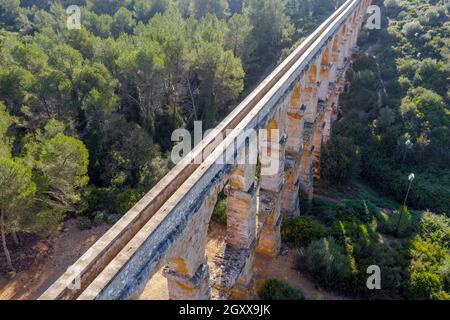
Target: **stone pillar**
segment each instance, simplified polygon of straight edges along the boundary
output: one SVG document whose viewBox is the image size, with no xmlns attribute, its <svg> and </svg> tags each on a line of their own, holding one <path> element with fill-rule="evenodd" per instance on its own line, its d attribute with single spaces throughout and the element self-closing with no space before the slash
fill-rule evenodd
<svg viewBox="0 0 450 320">
<path fill-rule="evenodd" d="M 227 200 L 227 243 L 238 249 L 243 248 L 249 248 L 255 239 L 256 225 L 256 195 L 255 184 L 256 164 L 247 164 L 243 165 L 239 165 L 233 172 L 230 177 L 229 186 L 226 190 Z"/>
<path fill-rule="evenodd" d="M 318 100 L 326 101 L 328 97 L 329 91 L 329 86 L 330 82 L 334 81 L 335 65 L 333 61 L 333 41 L 331 41 L 323 51 L 319 75 L 320 82 L 320 86 L 318 90 Z"/>
<path fill-rule="evenodd" d="M 331 62 L 327 63 L 329 64 L 321 65 L 320 78 L 320 86 L 318 90 L 318 100 L 321 100 L 326 101 L 328 97 L 328 88 L 330 81 L 330 72 L 332 68 L 332 66 Z"/>
<path fill-rule="evenodd" d="M 331 136 L 331 130 L 333 123 L 333 109 L 334 103 L 331 101 L 329 101 L 325 109 L 324 121 L 325 125 L 323 133 L 323 143 L 326 144 L 329 140 Z"/>
<path fill-rule="evenodd" d="M 247 259 L 243 270 L 235 285 L 231 291 L 230 299 L 235 300 L 251 300 L 254 296 L 253 290 L 254 284 L 253 264 L 254 260 L 255 252 L 255 245 L 250 248 L 251 251 Z"/>
<path fill-rule="evenodd" d="M 209 222 L 214 208 L 217 201 L 218 190 L 214 190 L 203 202 L 200 207 L 190 220 L 188 225 L 185 229 L 182 238 L 177 243 L 177 245 L 170 254 L 172 258 L 163 273 L 168 281 L 169 300 L 209 300 L 211 296 L 210 289 L 210 284 L 209 269 L 205 252 Z"/>
<path fill-rule="evenodd" d="M 226 190 L 227 200 L 227 243 L 236 248 L 246 248 L 250 247 L 255 238 L 256 224 L 256 193 L 253 184 L 250 190 L 244 191 L 233 189 Z"/>
<path fill-rule="evenodd" d="M 346 36 L 346 40 L 345 55 L 345 59 L 346 57 L 348 61 L 349 60 L 351 56 L 353 46 L 352 45 L 352 30 L 348 30 Z"/>
<path fill-rule="evenodd" d="M 164 276 L 167 278 L 168 282 L 169 300 L 210 300 L 210 294 L 209 269 L 205 260 L 205 263 L 201 264 L 193 275 L 191 276 L 180 273 L 170 269 L 164 271 Z"/>
<path fill-rule="evenodd" d="M 315 122 L 309 122 L 305 123 L 304 132 L 304 146 L 303 151 L 301 155 L 300 168 L 300 188 L 304 198 L 310 201 L 313 199 L 313 156 L 314 146 L 312 142 L 313 136 L 315 129 Z"/>
<path fill-rule="evenodd" d="M 345 52 L 344 44 L 344 40 L 340 40 L 340 45 L 338 53 L 336 71 L 336 78 L 338 78 L 344 66 L 344 50 Z"/>
<path fill-rule="evenodd" d="M 336 83 L 337 71 L 337 63 L 338 53 L 332 55 L 331 66 L 330 71 L 329 69 L 329 74 L 328 78 L 329 78 L 327 90 L 328 90 L 328 96 L 327 94 L 328 98 L 332 92 L 333 91 L 334 91 Z"/>
<path fill-rule="evenodd" d="M 351 57 L 352 41 L 351 34 L 352 36 L 352 30 L 350 30 L 351 26 L 352 25 L 348 24 L 346 33 L 344 34 L 343 41 L 343 67 L 345 68 L 346 64 L 347 65 L 350 58 Z"/>
<path fill-rule="evenodd" d="M 300 174 L 300 167 L 301 153 L 299 152 L 296 153 L 292 152 L 286 152 L 285 175 L 285 180 L 282 192 L 281 205 L 281 213 L 285 216 L 296 216 L 300 215 L 299 198 Z"/>
<path fill-rule="evenodd" d="M 230 177 L 229 186 L 226 190 L 227 200 L 227 244 L 237 250 L 244 249 L 249 249 L 250 253 L 245 262 L 245 267 L 232 290 L 231 295 L 231 299 L 250 299 L 252 296 L 253 278 L 253 274 L 252 270 L 255 250 L 256 228 L 257 221 L 256 216 L 256 185 L 255 181 L 256 169 L 256 163 L 239 164 L 233 171 Z"/>
<path fill-rule="evenodd" d="M 320 178 L 320 154 L 322 149 L 323 141 L 323 134 L 326 124 L 324 121 L 324 106 L 321 106 L 320 109 L 316 122 L 313 138 L 313 143 L 314 147 L 313 154 L 313 159 L 314 175 L 316 178 Z"/>
<path fill-rule="evenodd" d="M 353 51 L 353 49 L 355 49 L 357 45 L 357 38 L 358 34 L 357 27 L 358 26 L 354 25 L 352 26 L 352 30 L 350 30 L 350 58 Z"/>
<path fill-rule="evenodd" d="M 313 122 L 316 117 L 316 107 L 318 100 L 318 91 L 317 84 L 310 84 L 309 86 L 305 88 L 305 91 L 304 104 L 306 108 L 304 115 L 305 122 Z"/>
<path fill-rule="evenodd" d="M 341 38 L 339 48 L 339 54 L 337 58 L 337 65 L 335 77 L 336 78 L 335 85 L 336 83 L 335 90 L 341 91 L 344 88 L 346 79 L 345 78 L 346 72 L 349 62 L 350 42 L 348 32 L 344 32 L 346 33 L 341 34 Z"/>
<path fill-rule="evenodd" d="M 280 232 L 281 222 L 280 206 L 281 202 L 281 192 L 283 184 L 285 164 L 285 151 L 287 138 L 285 134 L 285 111 L 282 107 L 280 111 L 281 116 L 278 117 L 279 123 L 278 129 L 280 135 L 271 136 L 264 142 L 261 148 L 261 172 L 259 198 L 259 216 L 268 216 L 260 231 L 259 238 L 256 251 L 270 257 L 277 257 L 281 246 L 281 236 Z"/>
<path fill-rule="evenodd" d="M 287 136 L 286 149 L 285 172 L 285 179 L 282 191 L 281 202 L 281 213 L 285 216 L 295 216 L 300 214 L 299 201 L 300 169 L 300 164 L 301 154 L 303 147 L 303 137 L 304 117 L 303 117 L 306 107 L 301 103 L 301 99 L 299 99 L 293 104 L 291 103 L 287 113 L 287 128 L 286 132 Z"/>
</svg>

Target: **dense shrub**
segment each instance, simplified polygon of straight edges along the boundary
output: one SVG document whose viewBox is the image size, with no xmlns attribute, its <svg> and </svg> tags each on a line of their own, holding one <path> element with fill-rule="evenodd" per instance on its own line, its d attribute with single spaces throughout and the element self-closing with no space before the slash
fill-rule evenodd
<svg viewBox="0 0 450 320">
<path fill-rule="evenodd" d="M 336 221 L 333 225 L 331 229 L 331 234 L 336 240 L 339 244 L 347 248 L 348 251 L 351 251 L 352 256 L 356 255 L 359 257 L 366 257 L 370 256 L 372 247 L 374 244 L 378 243 L 378 234 L 369 226 L 365 224 L 359 223 L 355 221 Z"/>
<path fill-rule="evenodd" d="M 337 217 L 342 220 L 355 221 L 359 221 L 365 223 L 371 222 L 373 218 L 377 216 L 378 210 L 370 201 L 360 200 L 348 200 L 343 203 L 337 206 Z"/>
<path fill-rule="evenodd" d="M 414 274 L 411 280 L 411 291 L 413 299 L 419 299 L 423 300 L 428 299 L 433 299 L 437 298 L 442 290 L 442 282 L 438 276 L 430 273 L 424 272 Z"/>
<path fill-rule="evenodd" d="M 402 8 L 401 3 L 397 0 L 385 0 L 384 3 L 384 5 L 386 9 L 386 11 L 389 17 L 394 18 L 399 14 Z"/>
<path fill-rule="evenodd" d="M 320 171 L 323 178 L 330 181 L 342 184 L 349 181 L 351 179 L 356 175 L 359 162 L 359 155 L 358 150 L 352 139 L 338 136 L 333 136 L 330 140 L 324 147 L 321 154 L 320 163 L 321 170 Z"/>
<path fill-rule="evenodd" d="M 337 244 L 333 238 L 322 238 L 322 239 L 314 241 L 306 247 L 300 249 L 298 257 L 298 267 L 306 271 L 318 282 L 327 287 L 338 288 L 341 290 L 349 289 L 353 287 L 352 279 L 353 280 L 352 258 L 347 255 L 343 247 Z"/>
<path fill-rule="evenodd" d="M 126 189 L 126 190 L 119 192 L 115 197 L 114 202 L 113 200 L 115 210 L 118 214 L 122 215 L 124 214 L 136 204 L 142 196 L 142 192 L 136 189 Z"/>
<path fill-rule="evenodd" d="M 448 257 L 444 262 L 439 270 L 439 274 L 443 282 L 444 288 L 446 291 L 450 292 L 450 257 Z"/>
<path fill-rule="evenodd" d="M 304 299 L 303 295 L 300 291 L 286 283 L 277 279 L 268 279 L 263 281 L 259 290 L 259 295 L 261 299 L 266 300 L 302 300 Z"/>
<path fill-rule="evenodd" d="M 381 232 L 399 237 L 403 237 L 408 236 L 414 231 L 414 227 L 411 214 L 407 208 L 405 207 L 395 211 L 388 216 L 387 220 L 382 222 L 379 229 Z"/>
<path fill-rule="evenodd" d="M 323 201 L 316 198 L 315 197 L 311 203 L 311 214 L 315 217 L 322 223 L 327 226 L 331 226 L 333 222 L 337 220 L 336 205 L 337 204 L 326 201 Z"/>
<path fill-rule="evenodd" d="M 434 214 L 428 211 L 421 216 L 419 227 L 420 229 L 420 235 L 424 238 L 436 243 L 440 244 L 443 248 L 450 248 L 450 218 L 440 215 Z"/>
<path fill-rule="evenodd" d="M 121 217 L 121 215 L 117 214 L 109 214 L 106 218 L 106 222 L 111 225 L 116 223 Z"/>
<path fill-rule="evenodd" d="M 423 28 L 419 21 L 410 21 L 412 22 L 405 23 L 402 30 L 403 33 L 406 37 L 411 38 L 416 37 L 416 35 L 420 35 L 421 32 Z"/>
<path fill-rule="evenodd" d="M 225 225 L 227 224 L 227 198 L 224 192 L 221 192 L 218 197 L 218 199 L 213 211 L 212 218 L 212 220 L 220 224 Z"/>
<path fill-rule="evenodd" d="M 82 230 L 89 229 L 91 228 L 92 224 L 91 220 L 88 217 L 84 216 L 80 216 L 78 217 L 77 218 L 77 223 L 78 227 Z"/>
<path fill-rule="evenodd" d="M 111 191 L 106 188 L 101 188 L 94 186 L 88 186 L 84 191 L 82 195 L 82 201 L 87 211 L 92 210 L 92 211 L 101 210 L 105 210 L 110 209 L 108 205 L 110 201 L 111 195 Z"/>
<path fill-rule="evenodd" d="M 312 241 L 317 240 L 325 236 L 326 230 L 323 226 L 310 217 L 303 216 L 299 216 L 288 220 L 283 224 L 281 232 L 282 237 L 283 241 L 284 241 L 298 247 L 308 245 Z"/>
<path fill-rule="evenodd" d="M 119 190 L 111 188 L 100 188 L 93 186 L 89 186 L 85 191 L 82 198 L 85 209 L 82 215 L 89 219 L 96 225 L 99 225 L 104 222 L 111 224 L 116 223 L 120 218 L 123 215 L 137 203 L 144 193 L 136 189 L 131 189 Z"/>
<path fill-rule="evenodd" d="M 107 216 L 105 212 L 101 211 L 99 211 L 94 213 L 94 222 L 93 220 L 94 225 L 100 225 L 105 221 L 106 217 Z"/>
<path fill-rule="evenodd" d="M 411 274 L 423 272 L 431 272 L 437 275 L 440 267 L 444 262 L 449 253 L 449 249 L 443 247 L 438 244 L 425 239 L 417 235 L 412 240 L 410 246 L 410 257 L 411 255 L 410 270 Z"/>
<path fill-rule="evenodd" d="M 450 289 L 449 283 L 450 255 L 450 218 L 434 214 L 430 212 L 425 212 L 422 216 L 419 225 L 418 233 L 412 240 L 410 244 L 410 252 L 411 260 L 409 270 L 411 274 L 411 297 L 418 299 L 449 299 Z"/>
</svg>

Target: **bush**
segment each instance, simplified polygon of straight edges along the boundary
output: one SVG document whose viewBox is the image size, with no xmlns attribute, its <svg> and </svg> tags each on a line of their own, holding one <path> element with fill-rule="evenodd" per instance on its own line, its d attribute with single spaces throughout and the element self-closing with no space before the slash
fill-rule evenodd
<svg viewBox="0 0 450 320">
<path fill-rule="evenodd" d="M 450 293 L 450 257 L 448 257 L 444 262 L 440 269 L 439 270 L 439 274 L 442 280 L 445 290 L 449 291 Z"/>
<path fill-rule="evenodd" d="M 412 221 L 412 215 L 406 207 L 403 207 L 402 209 L 394 211 L 388 218 L 388 219 L 380 224 L 380 231 L 384 233 L 399 237 L 405 237 L 410 235 L 414 230 L 414 225 Z"/>
<path fill-rule="evenodd" d="M 105 212 L 101 211 L 99 211 L 94 213 L 94 219 L 93 224 L 97 226 L 102 224 L 105 220 L 106 216 Z"/>
<path fill-rule="evenodd" d="M 302 300 L 304 299 L 303 295 L 300 291 L 286 283 L 277 279 L 268 279 L 263 282 L 259 290 L 259 295 L 261 299 L 266 300 Z"/>
<path fill-rule="evenodd" d="M 417 235 L 412 239 L 409 250 L 411 258 L 410 265 L 409 269 L 411 274 L 415 274 L 420 273 L 427 272 L 435 274 L 438 274 L 442 265 L 444 264 L 446 259 L 449 255 L 449 249 L 441 246 L 437 243 L 424 239 Z"/>
<path fill-rule="evenodd" d="M 318 223 L 313 219 L 309 217 L 304 216 L 300 216 L 287 220 L 286 222 L 282 227 L 281 233 L 283 241 L 299 247 L 308 245 L 311 241 L 317 240 L 325 236 L 326 230 L 322 225 Z"/>
<path fill-rule="evenodd" d="M 413 21 L 411 22 L 405 23 L 402 30 L 403 34 L 408 38 L 414 38 L 417 34 L 421 35 L 420 34 L 423 28 L 419 21 Z"/>
<path fill-rule="evenodd" d="M 85 207 L 87 212 L 92 212 L 96 210 L 104 210 L 108 209 L 108 204 L 110 199 L 111 193 L 108 188 L 100 188 L 93 186 L 88 186 L 83 190 L 82 197 L 82 201 Z"/>
<path fill-rule="evenodd" d="M 225 225 L 227 224 L 227 198 L 224 192 L 221 192 L 218 197 L 218 199 L 212 214 L 212 220 L 220 224 Z"/>
<path fill-rule="evenodd" d="M 347 251 L 351 251 L 352 256 L 356 255 L 360 257 L 368 257 L 371 255 L 373 246 L 378 243 L 378 235 L 372 228 L 365 224 L 363 224 L 353 221 L 336 221 L 333 225 L 331 229 L 331 235 L 336 239 L 337 243 L 345 247 L 347 247 Z"/>
<path fill-rule="evenodd" d="M 142 196 L 142 192 L 136 189 L 128 189 L 118 193 L 115 197 L 113 203 L 114 203 L 114 207 L 117 213 L 121 215 L 123 215 L 129 210 L 139 201 Z"/>
<path fill-rule="evenodd" d="M 430 241 L 435 242 L 439 244 L 445 248 L 450 248 L 450 218 L 440 215 L 435 214 L 428 211 L 422 215 L 420 220 L 419 227 L 419 232 L 422 238 L 427 239 Z"/>
<path fill-rule="evenodd" d="M 373 218 L 377 216 L 378 212 L 377 208 L 369 201 L 361 200 L 348 200 L 343 203 L 337 206 L 337 217 L 342 220 L 355 221 L 364 222 L 362 223 L 367 223 L 371 222 Z"/>
<path fill-rule="evenodd" d="M 78 227 L 82 230 L 90 229 L 92 225 L 91 221 L 88 217 L 84 216 L 79 216 L 78 218 L 77 216 L 77 221 Z"/>
<path fill-rule="evenodd" d="M 121 217 L 121 215 L 117 214 L 109 214 L 106 218 L 106 222 L 111 225 L 116 223 Z"/>
<path fill-rule="evenodd" d="M 353 273 L 351 257 L 347 256 L 343 248 L 336 243 L 334 239 L 330 237 L 314 241 L 306 247 L 299 250 L 298 261 L 298 267 L 306 271 L 317 281 L 326 287 L 337 288 L 343 290 L 352 288 Z"/>
<path fill-rule="evenodd" d="M 339 136 L 332 136 L 329 142 L 323 148 L 320 159 L 320 168 L 321 176 L 328 181 L 343 184 L 349 181 L 356 175 L 359 162 L 359 153 L 357 148 L 352 139 Z"/>
<path fill-rule="evenodd" d="M 386 9 L 387 15 L 392 18 L 395 18 L 400 12 L 402 8 L 402 7 L 398 0 L 385 0 L 384 3 L 384 5 Z"/>
<path fill-rule="evenodd" d="M 413 275 L 411 281 L 411 293 L 413 298 L 422 300 L 437 299 L 442 291 L 442 284 L 441 280 L 437 275 L 426 272 L 422 272 Z"/>
</svg>

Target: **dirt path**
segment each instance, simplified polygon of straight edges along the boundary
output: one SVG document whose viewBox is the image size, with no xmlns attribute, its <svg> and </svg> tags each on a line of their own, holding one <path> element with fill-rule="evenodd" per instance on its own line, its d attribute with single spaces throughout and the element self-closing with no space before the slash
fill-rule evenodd
<svg viewBox="0 0 450 320">
<path fill-rule="evenodd" d="M 314 193 L 314 199 L 319 200 L 330 202 L 337 204 L 341 203 L 342 201 L 342 199 L 337 197 L 333 197 L 325 195 Z"/>
<path fill-rule="evenodd" d="M 347 298 L 322 289 L 309 280 L 304 274 L 294 268 L 296 256 L 295 251 L 290 249 L 285 249 L 283 254 L 274 259 L 259 255 L 256 256 L 254 267 L 256 288 L 258 288 L 263 280 L 270 278 L 275 278 L 283 281 L 293 286 L 302 292 L 307 300 L 346 300 Z"/>
<path fill-rule="evenodd" d="M 3 276 L 0 276 L 0 300 L 7 300 L 36 299 L 55 281 L 99 238 L 109 229 L 109 225 L 104 225 L 87 230 L 81 230 L 78 228 L 75 220 L 69 220 L 65 224 L 62 232 L 50 240 L 44 240 L 39 242 L 30 250 L 34 255 L 35 263 L 25 270 L 20 270 L 14 279 L 10 280 Z"/>
</svg>

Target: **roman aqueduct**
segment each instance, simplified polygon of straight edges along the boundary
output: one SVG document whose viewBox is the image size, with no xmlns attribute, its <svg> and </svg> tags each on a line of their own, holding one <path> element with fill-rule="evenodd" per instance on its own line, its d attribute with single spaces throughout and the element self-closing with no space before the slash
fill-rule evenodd
<svg viewBox="0 0 450 320">
<path fill-rule="evenodd" d="M 329 139 L 332 126 L 337 117 L 339 96 L 345 86 L 345 75 L 370 0 L 348 0 L 312 34 L 280 65 L 197 146 L 178 164 L 43 294 L 40 299 L 131 299 L 139 297 L 150 278 L 162 268 L 168 280 L 169 299 L 210 299 L 211 285 L 219 287 L 224 298 L 249 298 L 253 281 L 252 266 L 255 253 L 276 257 L 280 249 L 280 224 L 283 216 L 299 214 L 299 189 L 306 199 L 313 198 L 313 178 L 319 174 L 319 158 L 322 145 Z M 227 196 L 227 243 L 225 254 L 221 257 L 222 273 L 213 279 L 210 274 L 205 252 L 209 222 L 219 193 L 224 189 Z M 239 159 L 247 157 L 246 139 L 237 139 L 246 129 L 277 129 L 278 135 L 269 134 L 263 144 L 265 159 L 258 159 L 266 166 L 277 160 L 276 172 L 265 172 L 264 166 L 257 174 L 257 165 L 248 163 L 232 165 L 220 160 L 226 155 Z M 215 139 L 219 133 L 226 133 L 225 139 Z"/>
</svg>

